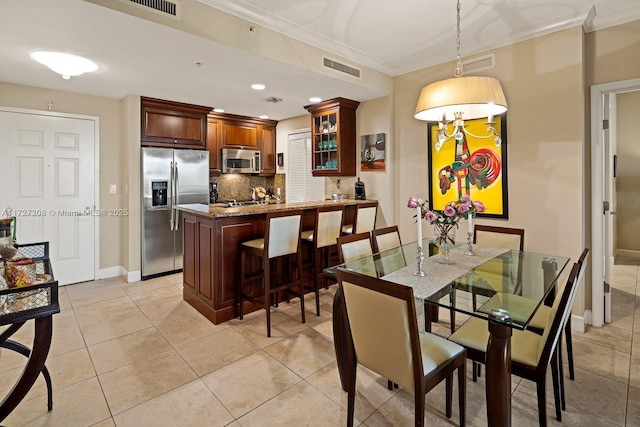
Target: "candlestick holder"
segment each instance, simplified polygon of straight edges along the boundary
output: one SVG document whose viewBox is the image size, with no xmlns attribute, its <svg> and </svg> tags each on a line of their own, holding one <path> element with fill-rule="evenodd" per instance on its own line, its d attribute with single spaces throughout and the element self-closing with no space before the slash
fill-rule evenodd
<svg viewBox="0 0 640 427">
<path fill-rule="evenodd" d="M 412 274 L 415 276 L 424 277 L 425 275 L 423 268 L 424 258 L 423 249 L 420 245 L 417 249 L 417 268 Z"/>
<path fill-rule="evenodd" d="M 468 232 L 467 235 L 467 250 L 465 253 L 465 255 L 470 256 L 475 256 L 475 254 L 473 250 L 473 234 L 472 232 Z"/>
</svg>

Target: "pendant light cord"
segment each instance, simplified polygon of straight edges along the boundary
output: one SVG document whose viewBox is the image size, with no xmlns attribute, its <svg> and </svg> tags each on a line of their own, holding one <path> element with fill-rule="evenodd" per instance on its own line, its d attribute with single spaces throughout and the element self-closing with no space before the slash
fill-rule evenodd
<svg viewBox="0 0 640 427">
<path fill-rule="evenodd" d="M 457 3 L 457 50 L 456 67 L 454 71 L 454 77 L 461 77 L 463 74 L 463 68 L 460 57 L 460 13 L 461 9 L 460 0 L 458 0 Z"/>
</svg>

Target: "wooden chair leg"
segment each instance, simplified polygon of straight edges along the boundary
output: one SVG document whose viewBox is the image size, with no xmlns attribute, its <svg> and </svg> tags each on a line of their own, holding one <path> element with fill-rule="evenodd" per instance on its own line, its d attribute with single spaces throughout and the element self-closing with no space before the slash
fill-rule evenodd
<svg viewBox="0 0 640 427">
<path fill-rule="evenodd" d="M 453 371 L 445 378 L 446 392 L 446 397 L 445 412 L 447 418 L 451 418 L 452 414 L 452 404 L 453 382 Z"/>
<path fill-rule="evenodd" d="M 574 380 L 574 375 L 573 352 L 572 342 L 571 321 L 571 316 L 569 316 L 566 323 L 565 328 L 565 334 L 567 350 L 568 359 L 569 379 Z"/>
<path fill-rule="evenodd" d="M 536 384 L 537 386 L 537 395 L 538 405 L 539 423 L 540 427 L 547 427 L 546 410 L 546 379 L 543 375 L 543 377 L 539 378 Z"/>
<path fill-rule="evenodd" d="M 270 278 L 270 260 L 263 257 L 263 268 L 264 272 L 263 276 L 264 286 L 264 301 L 263 306 L 266 311 L 267 336 L 271 338 L 271 318 L 270 313 L 271 301 Z"/>
<path fill-rule="evenodd" d="M 566 410 L 565 392 L 564 381 L 564 377 L 562 357 L 562 337 L 560 336 L 558 341 L 557 350 L 558 365 L 557 363 L 559 374 L 559 383 L 561 406 L 562 410 Z"/>
<path fill-rule="evenodd" d="M 236 297 L 239 319 L 242 320 L 243 318 L 243 301 L 242 294 L 245 277 L 246 261 L 246 251 L 241 250 L 241 264 L 240 273 L 241 271 L 238 287 L 237 285 Z"/>
<path fill-rule="evenodd" d="M 305 324 L 305 318 L 304 295 L 305 291 L 304 287 L 302 271 L 302 255 L 300 250 L 298 250 L 296 258 L 296 266 L 297 280 L 299 285 L 298 290 L 300 299 L 301 313 L 301 322 Z"/>
<path fill-rule="evenodd" d="M 466 425 L 466 359 L 459 367 L 457 371 L 458 380 L 459 402 L 460 426 L 463 427 Z"/>
<path fill-rule="evenodd" d="M 426 396 L 425 395 L 424 390 L 421 392 L 417 390 L 415 392 L 415 426 L 420 427 L 424 426 L 424 422 L 425 400 Z"/>
<path fill-rule="evenodd" d="M 561 411 L 560 392 L 559 378 L 558 359 L 558 349 L 556 349 L 550 361 L 552 373 L 552 379 L 553 385 L 555 406 L 556 412 L 556 418 L 558 421 L 562 421 Z"/>
</svg>

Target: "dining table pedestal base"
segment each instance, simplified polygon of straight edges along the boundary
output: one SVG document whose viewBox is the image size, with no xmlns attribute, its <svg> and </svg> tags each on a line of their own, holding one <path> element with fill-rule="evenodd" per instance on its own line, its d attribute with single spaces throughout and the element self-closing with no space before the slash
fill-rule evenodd
<svg viewBox="0 0 640 427">
<path fill-rule="evenodd" d="M 487 406 L 487 418 L 489 426 L 506 427 L 511 427 L 511 344 L 512 328 L 506 324 L 497 322 L 498 318 L 503 322 L 508 321 L 508 312 L 500 313 L 505 310 L 498 310 L 489 314 L 488 330 L 490 334 L 486 354 L 486 384 Z"/>
</svg>

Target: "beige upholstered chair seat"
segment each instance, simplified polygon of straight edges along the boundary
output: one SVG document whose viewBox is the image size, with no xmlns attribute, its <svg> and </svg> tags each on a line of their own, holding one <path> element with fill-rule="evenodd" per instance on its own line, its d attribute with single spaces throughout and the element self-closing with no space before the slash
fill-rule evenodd
<svg viewBox="0 0 640 427">
<path fill-rule="evenodd" d="M 347 224 L 342 227 L 342 232 L 345 234 L 353 234 L 353 224 Z"/>
<path fill-rule="evenodd" d="M 461 346 L 436 335 L 425 333 L 420 333 L 420 340 L 422 355 L 423 370 L 425 375 L 428 375 L 444 363 L 460 354 L 465 349 Z"/>
<path fill-rule="evenodd" d="M 306 230 L 301 233 L 301 239 L 309 242 L 313 242 L 314 238 L 314 230 Z"/>
<path fill-rule="evenodd" d="M 539 359 L 539 352 L 542 337 L 530 331 L 513 330 L 511 345 L 511 355 L 513 361 L 529 366 L 537 366 Z M 487 320 L 472 317 L 459 328 L 449 339 L 468 348 L 472 348 L 481 351 L 486 351 L 489 335 Z"/>
<path fill-rule="evenodd" d="M 247 241 L 242 243 L 242 245 L 250 247 L 256 249 L 260 250 L 264 250 L 264 238 L 259 238 L 253 240 Z"/>
</svg>

